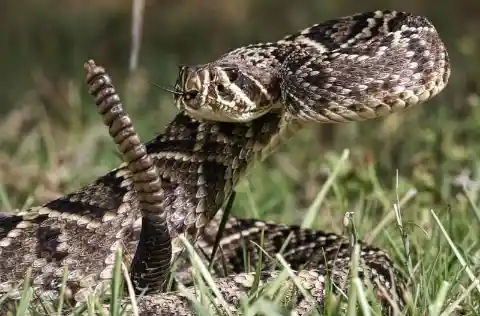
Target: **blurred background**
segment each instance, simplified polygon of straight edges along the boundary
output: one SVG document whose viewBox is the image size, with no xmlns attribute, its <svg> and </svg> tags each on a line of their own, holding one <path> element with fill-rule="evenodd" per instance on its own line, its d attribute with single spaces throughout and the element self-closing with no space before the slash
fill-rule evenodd
<svg viewBox="0 0 480 316">
<path fill-rule="evenodd" d="M 132 52 L 132 1 L 52 0 L 5 0 L 0 3 L 0 177 L 3 208 L 12 209 L 46 201 L 88 182 L 117 165 L 120 161 L 85 88 L 83 64 L 89 57 L 107 68 L 129 112 L 133 116 L 143 140 L 148 140 L 161 131 L 177 112 L 168 93 L 154 85 L 173 87 L 178 65 L 205 63 L 238 46 L 261 41 L 273 41 L 315 23 L 353 13 L 381 9 L 395 9 L 425 15 L 434 23 L 449 49 L 452 66 L 451 80 L 445 91 L 427 104 L 383 119 L 360 123 L 332 125 L 317 125 L 300 133 L 258 172 L 265 177 L 254 177 L 243 189 L 255 191 L 254 198 L 266 212 L 282 209 L 307 206 L 318 192 L 331 165 L 346 147 L 351 151 L 350 159 L 340 175 L 350 189 L 341 203 L 343 209 L 351 209 L 351 202 L 373 194 L 378 202 L 378 192 L 371 177 L 373 169 L 379 185 L 386 190 L 385 208 L 396 193 L 395 188 L 402 194 L 413 188 L 427 194 L 418 196 L 422 205 L 427 206 L 451 198 L 457 182 L 463 180 L 475 186 L 480 136 L 480 67 L 480 2 L 467 0 L 448 1 L 430 0 L 367 0 L 363 1 L 289 0 L 181 0 L 145 1 L 138 65 L 134 70 L 129 65 Z M 279 190 L 291 198 L 281 201 L 267 198 L 279 193 L 278 182 L 283 187 Z M 397 170 L 401 182 L 397 189 Z"/>
</svg>

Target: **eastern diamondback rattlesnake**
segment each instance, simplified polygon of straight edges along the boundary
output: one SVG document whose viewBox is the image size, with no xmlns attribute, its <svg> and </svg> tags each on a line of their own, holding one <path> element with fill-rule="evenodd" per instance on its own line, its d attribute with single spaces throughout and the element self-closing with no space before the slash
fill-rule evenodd
<svg viewBox="0 0 480 316">
<path fill-rule="evenodd" d="M 91 290 L 110 285 L 115 250 L 121 246 L 137 293 L 147 287 L 147 295 L 137 299 L 142 315 L 193 315 L 188 299 L 173 292 L 160 294 L 165 281 L 167 264 L 172 253 L 175 259 L 182 248 L 180 235 L 198 239 L 197 248 L 210 255 L 219 224 L 217 211 L 224 209 L 231 200 L 234 187 L 255 161 L 264 159 L 290 134 L 309 121 L 341 122 L 374 118 L 427 101 L 442 90 L 448 82 L 450 67 L 446 50 L 435 29 L 426 18 L 401 12 L 379 11 L 345 17 L 316 25 L 274 43 L 260 43 L 236 49 L 205 65 L 181 67 L 174 93 L 175 102 L 182 111 L 167 127 L 165 132 L 142 146 L 123 110 L 107 74 L 92 63 L 86 64 L 89 86 L 126 163 L 82 189 L 50 202 L 0 219 L 0 293 L 5 293 L 24 279 L 26 269 L 31 268 L 33 287 L 48 297 L 57 297 L 64 264 L 69 266 L 66 294 L 76 301 L 82 301 Z M 214 271 L 221 275 L 222 267 L 230 268 L 225 276 L 217 280 L 220 292 L 231 309 L 239 305 L 239 300 L 254 283 L 254 275 L 242 273 L 241 240 L 259 241 L 264 230 L 264 248 L 269 253 L 279 252 L 290 233 L 293 237 L 282 253 L 293 269 L 298 270 L 308 260 L 314 268 L 297 272 L 300 283 L 312 297 L 289 296 L 299 314 L 305 314 L 315 305 L 322 306 L 327 275 L 345 291 L 352 250 L 349 239 L 338 235 L 274 223 L 229 217 L 217 258 L 223 258 L 225 265 L 215 264 Z M 404 284 L 385 251 L 361 243 L 359 277 L 375 284 L 381 299 L 398 294 L 397 304 L 402 307 Z M 258 259 L 259 249 L 252 243 L 245 243 L 252 261 Z M 264 271 L 260 278 L 263 282 L 277 273 Z"/>
</svg>

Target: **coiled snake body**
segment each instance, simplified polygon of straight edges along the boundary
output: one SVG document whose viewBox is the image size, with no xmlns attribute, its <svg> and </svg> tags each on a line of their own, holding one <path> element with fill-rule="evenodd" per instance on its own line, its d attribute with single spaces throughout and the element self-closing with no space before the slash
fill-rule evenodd
<svg viewBox="0 0 480 316">
<path fill-rule="evenodd" d="M 137 299 L 141 315 L 193 315 L 188 300 L 177 293 L 159 293 L 163 288 L 172 250 L 175 260 L 183 247 L 179 235 L 197 238 L 197 246 L 210 256 L 219 223 L 217 211 L 226 207 L 235 186 L 255 161 L 264 159 L 289 135 L 308 121 L 340 122 L 373 118 L 426 101 L 442 90 L 447 83 L 450 72 L 447 52 L 435 29 L 426 18 L 398 12 L 377 11 L 342 18 L 317 25 L 275 43 L 256 44 L 236 49 L 208 65 L 181 67 L 175 91 L 175 102 L 182 111 L 167 127 L 165 132 L 143 146 L 139 141 L 107 75 L 92 63 L 86 65 L 89 85 L 107 125 L 125 160 L 123 165 L 78 191 L 43 205 L 0 219 L 0 293 L 5 293 L 22 280 L 27 269 L 32 268 L 32 286 L 50 297 L 58 296 L 63 264 L 68 266 L 67 293 L 76 301 L 82 301 L 92 290 L 107 286 L 112 275 L 115 250 L 122 247 L 125 262 L 129 264 L 134 288 L 139 292 L 146 289 L 147 295 Z M 224 237 L 220 242 L 222 266 L 213 265 L 218 275 L 227 267 L 227 275 L 218 279 L 218 287 L 229 308 L 235 309 L 240 299 L 253 284 L 254 275 L 242 273 L 241 240 L 259 241 L 264 231 L 264 249 L 269 253 L 282 252 L 293 269 L 299 269 L 309 260 L 311 269 L 298 271 L 298 279 L 311 297 L 296 296 L 292 299 L 299 314 L 307 313 L 314 306 L 323 306 L 326 276 L 346 290 L 351 253 L 349 240 L 341 236 L 292 226 L 230 217 L 227 222 Z M 402 306 L 403 280 L 384 251 L 361 243 L 359 271 L 363 280 L 371 280 L 381 293 L 380 297 L 399 295 L 398 305 Z M 251 243 L 245 243 L 252 263 L 259 257 L 259 249 Z M 260 279 L 264 281 L 276 273 L 264 271 Z M 290 233 L 293 237 L 285 248 L 281 248 Z M 188 276 L 187 266 L 181 271 Z"/>
</svg>

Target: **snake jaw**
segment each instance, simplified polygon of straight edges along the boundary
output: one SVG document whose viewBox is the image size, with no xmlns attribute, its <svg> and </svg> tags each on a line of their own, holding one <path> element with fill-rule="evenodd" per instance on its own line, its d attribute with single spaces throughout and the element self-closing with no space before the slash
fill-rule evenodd
<svg viewBox="0 0 480 316">
<path fill-rule="evenodd" d="M 223 122 L 232 123 L 246 123 L 260 117 L 268 112 L 271 108 L 261 109 L 257 109 L 254 111 L 234 111 L 231 107 L 215 108 L 207 105 L 197 109 L 189 107 L 185 107 L 181 110 L 183 110 L 191 117 L 198 120 L 203 120 Z"/>
<path fill-rule="evenodd" d="M 232 123 L 246 123 L 258 118 L 269 112 L 273 107 L 269 105 L 256 107 L 247 110 L 243 110 L 235 101 L 229 101 L 216 97 L 207 96 L 207 102 L 202 106 L 196 108 L 187 106 L 183 106 L 182 110 L 186 112 L 189 116 L 195 119 Z"/>
</svg>

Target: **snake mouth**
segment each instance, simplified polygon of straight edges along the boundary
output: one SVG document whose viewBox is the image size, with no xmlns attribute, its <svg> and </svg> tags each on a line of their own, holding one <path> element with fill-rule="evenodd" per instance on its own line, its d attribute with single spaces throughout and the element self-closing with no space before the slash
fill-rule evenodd
<svg viewBox="0 0 480 316">
<path fill-rule="evenodd" d="M 271 106 L 258 107 L 252 110 L 244 111 L 235 111 L 230 108 L 226 109 L 214 108 L 210 106 L 203 106 L 198 108 L 194 108 L 186 105 L 183 109 L 189 116 L 195 119 L 202 120 L 216 121 L 220 122 L 231 123 L 247 123 L 260 117 L 264 115 L 270 111 Z"/>
</svg>

